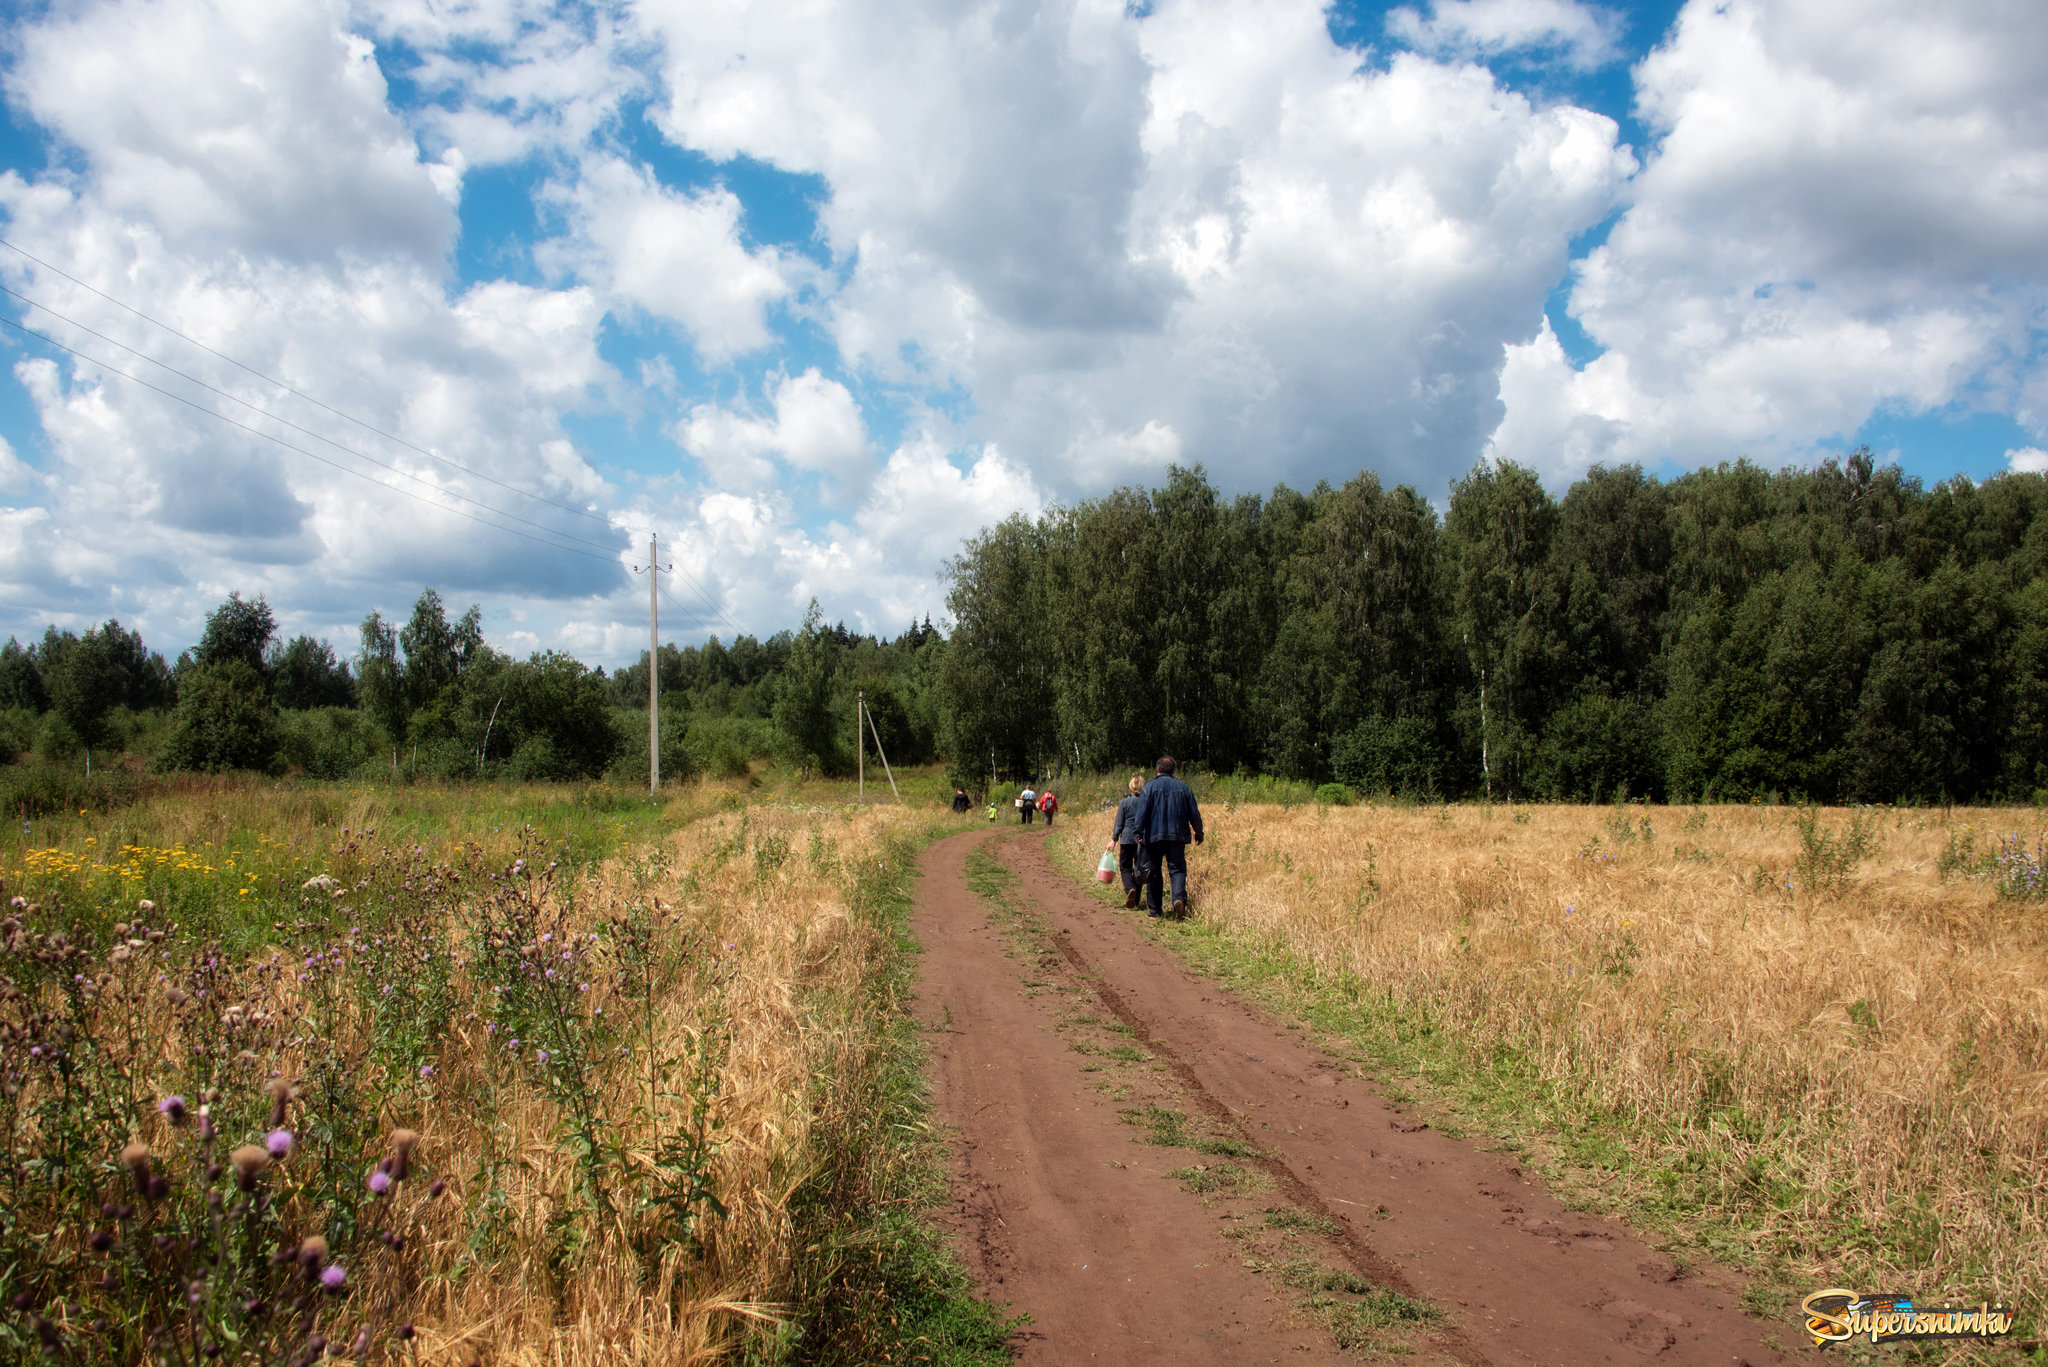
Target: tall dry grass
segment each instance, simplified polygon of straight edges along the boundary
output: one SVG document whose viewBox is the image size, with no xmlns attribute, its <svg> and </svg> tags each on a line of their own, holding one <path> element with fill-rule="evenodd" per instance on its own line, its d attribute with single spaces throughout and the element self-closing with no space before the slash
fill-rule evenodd
<svg viewBox="0 0 2048 1367">
<path fill-rule="evenodd" d="M 294 1350 L 314 1330 L 423 1363 L 694 1364 L 735 1355 L 776 1362 L 801 1325 L 808 1360 L 883 1360 L 870 1312 L 882 1297 L 876 1223 L 902 1204 L 901 1139 L 879 1132 L 894 1121 L 897 931 L 885 905 L 929 816 L 906 808 L 749 808 L 713 813 L 571 877 L 482 882 L 486 859 L 435 866 L 424 848 L 378 863 L 360 835 L 320 854 L 306 813 L 271 811 L 307 862 L 292 875 L 325 875 L 275 927 L 282 945 L 237 950 L 169 928 L 176 906 L 153 909 L 147 943 L 123 923 L 108 938 L 57 906 L 17 908 L 8 968 L 24 984 L 1 1051 L 10 1067 L 69 1010 L 69 1039 L 108 1089 L 104 1110 L 65 1110 L 39 1072 L 10 1072 L 8 1121 L 18 1156 L 54 1151 L 60 1125 L 105 1125 L 84 1142 L 109 1168 L 124 1141 L 142 1140 L 204 1229 L 199 1129 L 156 1112 L 157 1097 L 177 1091 L 213 1100 L 225 1149 L 268 1128 L 256 1084 L 269 1075 L 306 1083 L 288 1121 L 303 1141 L 277 1172 L 277 1217 L 292 1242 L 334 1221 L 373 1218 L 408 1237 L 391 1251 L 356 1237 L 346 1299 L 301 1306 L 308 1320 L 283 1341 Z M 120 1315 L 133 1273 L 106 1281 L 62 1205 L 18 1185 L 5 1194 L 10 1235 L 46 1218 L 74 1254 L 13 1273 L 39 1329 L 53 1321 L 67 1351 L 116 1350 L 88 1321 Z M 556 1039 L 605 1044 L 573 1070 L 508 1037 L 506 974 L 488 972 L 485 926 L 499 927 L 499 967 L 538 975 L 571 942 L 589 990 L 560 994 Z M 413 1181 L 364 1206 L 324 1195 L 309 1135 L 338 1130 L 342 1187 L 356 1191 L 398 1129 L 417 1130 Z M 174 1188 L 105 1223 L 131 1268 L 184 1256 L 203 1281 L 212 1275 L 166 1221 L 182 1199 Z M 409 970 L 447 982 L 429 1038 L 407 1037 L 386 1002 L 407 1000 Z M 146 1310 L 150 1360 L 186 1360 L 217 1329 L 181 1328 Z M 321 1102 L 344 1094 L 377 1096 L 370 1116 Z M 387 890 L 412 911 L 380 923 L 374 906 Z M 196 841 L 215 817 L 162 817 Z M 526 917 L 480 921 L 486 903 Z M 259 1339 L 280 1319 L 246 1318 Z M 185 993 L 201 972 L 215 993 Z"/>
<path fill-rule="evenodd" d="M 1292 981 L 1370 1034 L 1430 1031 L 1434 1058 L 1454 1058 L 1467 1088 L 1506 1130 L 1548 1130 L 1550 1152 L 1601 1155 L 1591 1136 L 1618 1143 L 1593 1178 L 1608 1200 L 1675 1225 L 1725 1252 L 1802 1269 L 1817 1283 L 2036 1301 L 2048 1275 L 2048 925 L 2042 903 L 2001 900 L 1988 881 L 1942 875 L 1972 830 L 2041 836 L 2036 813 L 1895 811 L 1806 813 L 1780 808 L 1447 808 L 1211 806 L 1206 845 L 1191 853 L 1194 935 L 1216 935 L 1238 955 L 1284 961 Z M 1073 859 L 1094 861 L 1108 817 L 1080 821 L 1059 835 Z"/>
<path fill-rule="evenodd" d="M 454 1175 L 463 1199 L 437 1237 L 417 1323 L 425 1362 L 692 1364 L 717 1359 L 748 1340 L 772 1342 L 800 1298 L 801 1213 L 792 1208 L 800 1189 L 843 1159 L 831 1149 L 865 1121 L 850 1110 L 869 1103 L 886 1026 L 872 1017 L 887 1007 L 870 992 L 887 950 L 887 929 L 853 905 L 862 875 L 881 875 L 890 843 L 910 835 L 920 818 L 896 807 L 829 816 L 758 807 L 697 822 L 631 858 L 607 861 L 578 891 L 576 929 L 596 927 L 634 907 L 658 907 L 659 934 L 692 947 L 658 985 L 657 1032 L 604 1072 L 598 1104 L 633 1165 L 652 1165 L 651 1135 L 688 1126 L 691 1096 L 648 1081 L 646 1055 L 683 1056 L 709 1038 L 716 1061 L 708 1132 L 716 1146 L 708 1181 L 725 1214 L 700 1221 L 698 1248 L 673 1243 L 650 1270 L 633 1227 L 647 1212 L 594 1213 L 578 1190 L 578 1159 L 558 1138 L 571 1118 L 558 1100 L 490 1059 L 504 1048 L 472 1021 L 459 1026 L 446 1051 L 451 1092 L 463 1097 L 428 1134 L 426 1156 Z M 632 1010 L 611 986 L 598 1005 L 620 1016 Z M 556 1222 L 560 1211 L 580 1212 L 581 1226 L 565 1231 Z M 578 1245 L 565 1265 L 565 1238 Z"/>
</svg>

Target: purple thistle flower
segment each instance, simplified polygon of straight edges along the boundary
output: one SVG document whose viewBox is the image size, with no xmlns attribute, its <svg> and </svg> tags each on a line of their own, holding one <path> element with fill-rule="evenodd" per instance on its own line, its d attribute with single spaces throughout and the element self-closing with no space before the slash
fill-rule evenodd
<svg viewBox="0 0 2048 1367">
<path fill-rule="evenodd" d="M 428 1078 L 432 1077 L 434 1073 L 434 1067 L 430 1064 L 423 1064 L 419 1071 L 419 1075 L 423 1078 Z"/>
<path fill-rule="evenodd" d="M 294 1142 L 294 1134 L 288 1129 L 278 1128 L 268 1133 L 265 1143 L 267 1150 L 273 1159 L 282 1160 L 289 1154 Z"/>
<path fill-rule="evenodd" d="M 320 1274 L 320 1282 L 328 1291 L 339 1291 L 345 1286 L 347 1275 L 345 1268 L 338 1262 L 326 1267 Z"/>
<path fill-rule="evenodd" d="M 384 1171 L 379 1170 L 371 1172 L 366 1183 L 372 1195 L 380 1197 L 386 1194 L 389 1188 L 391 1179 Z"/>
<path fill-rule="evenodd" d="M 164 1098 L 159 1102 L 158 1111 L 175 1125 L 183 1124 L 186 1116 L 186 1104 L 182 1096 L 172 1095 Z"/>
</svg>

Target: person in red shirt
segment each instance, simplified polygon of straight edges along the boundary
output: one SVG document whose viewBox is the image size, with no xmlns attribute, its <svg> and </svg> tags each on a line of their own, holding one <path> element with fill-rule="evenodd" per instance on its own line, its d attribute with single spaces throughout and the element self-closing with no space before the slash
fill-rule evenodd
<svg viewBox="0 0 2048 1367">
<path fill-rule="evenodd" d="M 1048 828 L 1053 824 L 1053 818 L 1058 808 L 1058 799 L 1052 791 L 1048 790 L 1040 798 L 1038 804 L 1039 809 L 1044 815 L 1046 824 Z"/>
</svg>

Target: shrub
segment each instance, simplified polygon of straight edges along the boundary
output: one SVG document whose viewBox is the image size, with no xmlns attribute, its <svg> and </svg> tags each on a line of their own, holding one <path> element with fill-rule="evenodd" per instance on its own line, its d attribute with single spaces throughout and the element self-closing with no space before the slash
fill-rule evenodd
<svg viewBox="0 0 2048 1367">
<path fill-rule="evenodd" d="M 145 783 L 123 769 L 111 768 L 87 776 L 78 767 L 37 763 L 12 766 L 0 773 L 0 813 L 17 820 L 27 820 L 58 812 L 105 811 L 135 800 L 144 791 Z"/>
<path fill-rule="evenodd" d="M 1332 757 L 1336 779 L 1359 792 L 1422 798 L 1435 796 L 1452 771 L 1449 756 L 1440 745 L 1430 724 L 1419 717 L 1369 717 L 1335 741 Z"/>
<path fill-rule="evenodd" d="M 1319 805 L 1352 806 L 1354 799 L 1351 790 L 1343 784 L 1335 783 L 1328 783 L 1319 786 L 1315 792 L 1315 799 Z"/>
<path fill-rule="evenodd" d="M 0 710 L 0 764 L 10 764 L 33 748 L 39 719 L 36 713 L 26 708 L 13 707 Z"/>
<path fill-rule="evenodd" d="M 373 719 L 356 708 L 324 707 L 302 711 L 282 713 L 279 718 L 279 757 L 286 767 L 303 771 L 307 776 L 322 779 L 345 779 L 361 775 L 389 763 L 389 742 Z"/>
<path fill-rule="evenodd" d="M 180 681 L 178 705 L 170 735 L 158 757 L 159 768 L 219 772 L 227 770 L 272 771 L 278 758 L 280 737 L 277 714 L 260 673 L 241 659 L 227 659 L 215 664 L 192 667 Z"/>
</svg>

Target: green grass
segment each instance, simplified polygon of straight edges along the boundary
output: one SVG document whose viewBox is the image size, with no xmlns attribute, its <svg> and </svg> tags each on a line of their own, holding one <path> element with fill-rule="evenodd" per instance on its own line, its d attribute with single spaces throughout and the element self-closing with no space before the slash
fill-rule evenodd
<svg viewBox="0 0 2048 1367">
<path fill-rule="evenodd" d="M 1228 1191 L 1233 1192 L 1250 1185 L 1252 1176 L 1247 1170 L 1233 1164 L 1206 1165 L 1194 1164 L 1170 1171 L 1167 1176 L 1180 1182 L 1185 1190 L 1198 1194 L 1208 1194 Z"/>
<path fill-rule="evenodd" d="M 809 1200 L 791 1203 L 798 1218 L 812 1225 L 795 1243 L 805 1250 L 808 1321 L 758 1363 L 898 1363 L 948 1367 L 992 1367 L 1012 1361 L 1012 1335 L 1029 1321 L 983 1300 L 932 1218 L 950 1194 L 948 1152 L 932 1125 L 924 1033 L 904 1007 L 914 985 L 917 945 L 910 931 L 915 856 L 924 841 L 901 841 L 882 851 L 875 865 L 864 865 L 849 899 L 854 915 L 874 920 L 892 949 L 872 987 L 871 1018 L 883 1021 L 887 1036 L 863 1101 L 839 1116 L 829 1143 L 840 1152 L 867 1149 L 861 1184 L 811 1192 Z M 947 827 L 934 823 L 925 839 L 946 833 Z"/>
</svg>

